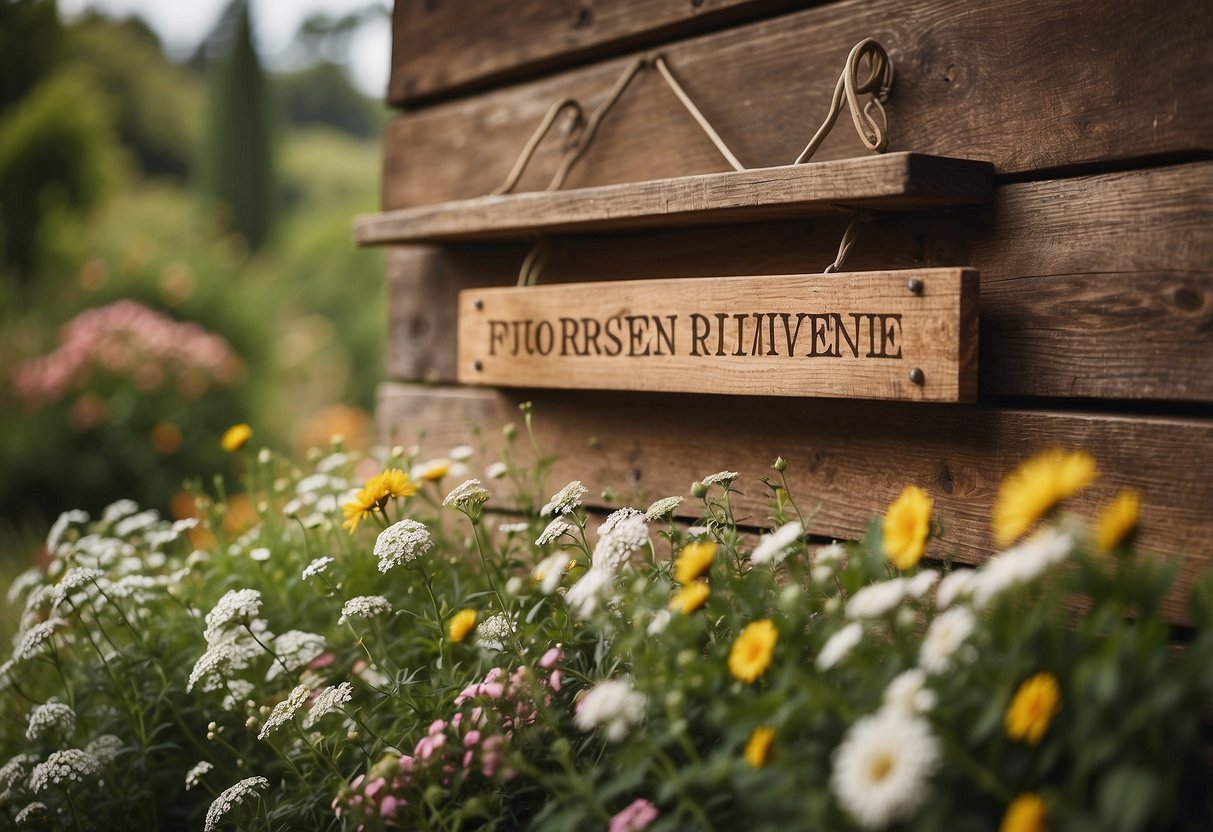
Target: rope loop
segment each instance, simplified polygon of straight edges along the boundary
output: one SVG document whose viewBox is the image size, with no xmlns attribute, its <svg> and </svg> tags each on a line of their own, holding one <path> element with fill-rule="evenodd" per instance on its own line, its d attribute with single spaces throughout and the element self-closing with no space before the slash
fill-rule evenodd
<svg viewBox="0 0 1213 832">
<path fill-rule="evenodd" d="M 883 46 L 873 38 L 865 38 L 852 48 L 835 88 L 828 114 L 822 124 L 793 164 L 802 164 L 810 159 L 833 127 L 840 113 L 844 97 L 850 111 L 855 128 L 865 146 L 871 151 L 881 153 L 887 148 L 887 116 L 883 105 L 886 100 L 893 81 L 893 65 Z M 871 95 L 870 100 L 861 109 L 859 102 L 859 95 Z M 866 60 L 867 76 L 860 81 L 861 67 Z"/>
</svg>

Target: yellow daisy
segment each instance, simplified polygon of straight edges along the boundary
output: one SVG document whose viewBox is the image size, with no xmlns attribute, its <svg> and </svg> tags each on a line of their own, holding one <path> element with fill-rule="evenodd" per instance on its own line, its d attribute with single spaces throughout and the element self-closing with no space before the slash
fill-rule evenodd
<svg viewBox="0 0 1213 832">
<path fill-rule="evenodd" d="M 420 479 L 431 482 L 437 482 L 444 478 L 449 473 L 451 465 L 451 461 L 444 459 L 439 459 L 424 464 L 419 471 L 413 471 Z"/>
<path fill-rule="evenodd" d="M 713 542 L 701 542 L 690 543 L 683 547 L 675 563 L 674 570 L 674 577 L 679 583 L 688 584 L 697 578 L 709 569 L 717 549 L 717 544 Z"/>
<path fill-rule="evenodd" d="M 1008 545 L 1021 536 L 1037 521 L 1061 501 L 1074 495 L 1092 482 L 1096 475 L 1096 463 L 1092 456 L 1084 452 L 1068 452 L 1057 448 L 1041 453 L 1025 461 L 1003 481 L 993 509 L 993 533 L 999 545 Z"/>
<path fill-rule="evenodd" d="M 1047 813 L 1045 803 L 1039 795 L 1030 792 L 1021 794 L 1014 799 L 1008 807 L 999 828 L 999 832 L 1043 832 L 1046 828 L 1045 822 Z"/>
<path fill-rule="evenodd" d="M 732 645 L 728 659 L 729 672 L 737 679 L 750 684 L 763 675 L 771 663 L 774 648 L 778 638 L 778 632 L 774 624 L 769 620 L 764 619 L 748 624 Z"/>
<path fill-rule="evenodd" d="M 930 530 L 932 501 L 925 490 L 909 484 L 901 493 L 895 502 L 891 504 L 883 520 L 882 548 L 887 558 L 900 570 L 906 570 L 916 565 L 922 556 Z"/>
<path fill-rule="evenodd" d="M 377 511 L 382 511 L 389 499 L 416 495 L 416 487 L 402 470 L 393 468 L 370 477 L 352 501 L 345 503 L 342 507 L 345 518 L 343 526 L 353 534 L 361 520 Z"/>
<path fill-rule="evenodd" d="M 1039 745 L 1048 729 L 1052 719 L 1061 708 L 1061 698 L 1059 685 L 1055 675 L 1042 671 L 1025 680 L 1018 688 L 1007 710 L 1005 717 L 1005 728 L 1008 739 L 1021 740 L 1032 746 Z"/>
<path fill-rule="evenodd" d="M 760 768 L 766 763 L 770 748 L 775 732 L 774 728 L 766 727 L 759 727 L 754 730 L 747 741 L 744 753 L 744 757 L 747 764 L 754 768 Z"/>
<path fill-rule="evenodd" d="M 243 448 L 249 441 L 253 434 L 251 426 L 246 423 L 241 423 L 229 427 L 222 436 L 220 444 L 225 451 L 233 453 Z"/>
<path fill-rule="evenodd" d="M 670 602 L 670 609 L 678 611 L 684 614 L 689 614 L 703 606 L 710 594 L 710 589 L 707 583 L 699 581 L 693 581 L 680 589 L 673 597 Z"/>
<path fill-rule="evenodd" d="M 452 642 L 457 643 L 462 642 L 472 630 L 475 625 L 477 617 L 475 610 L 471 609 L 462 609 L 451 618 L 449 624 L 449 635 Z"/>
<path fill-rule="evenodd" d="M 1096 524 L 1096 538 L 1098 549 L 1102 552 L 1110 551 L 1126 539 L 1139 523 L 1140 497 L 1136 491 L 1125 490 L 1120 492 L 1114 500 L 1103 508 L 1098 517 Z"/>
</svg>

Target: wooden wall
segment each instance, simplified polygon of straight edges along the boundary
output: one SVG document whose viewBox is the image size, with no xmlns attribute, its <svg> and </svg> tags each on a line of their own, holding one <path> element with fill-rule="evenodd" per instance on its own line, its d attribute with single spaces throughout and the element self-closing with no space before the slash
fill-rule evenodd
<svg viewBox="0 0 1213 832">
<path fill-rule="evenodd" d="M 477 241 L 436 247 L 398 247 L 391 253 L 388 370 L 378 416 L 383 437 L 410 442 L 424 429 L 428 450 L 440 454 L 472 425 L 516 419 L 516 401 L 533 399 L 542 442 L 563 456 L 551 484 L 576 476 L 615 495 L 603 507 L 686 493 L 691 480 L 728 466 L 753 482 L 779 453 L 790 461 L 789 477 L 807 502 L 822 504 L 813 531 L 823 536 L 853 536 L 910 481 L 931 492 L 958 556 L 975 562 L 992 551 L 986 521 L 998 481 L 1019 459 L 1046 446 L 1084 447 L 1096 455 L 1103 476 L 1079 506 L 1088 511 L 1123 486 L 1144 491 L 1142 543 L 1168 555 L 1186 557 L 1186 573 L 1213 561 L 1213 72 L 1213 5 L 1175 0 L 881 0 L 799 3 L 764 0 L 397 0 L 390 100 L 399 109 L 385 133 L 382 209 L 392 210 L 484 195 L 502 182 L 547 107 L 565 95 L 596 105 L 636 54 L 659 54 L 746 167 L 789 164 L 818 126 L 850 46 L 870 35 L 886 46 L 897 70 L 888 110 L 890 148 L 993 162 L 997 188 L 990 205 L 924 213 L 884 213 L 862 228 L 846 270 L 969 265 L 981 271 L 979 399 L 965 406 L 675 395 L 492 391 L 455 386 L 455 297 L 462 288 L 513 284 L 530 243 Z M 541 282 L 813 272 L 833 261 L 846 218 L 840 215 L 713 227 L 565 236 L 554 239 Z M 644 72 L 628 88 L 564 186 L 574 188 L 720 171 L 725 163 L 654 72 Z M 555 130 L 540 146 L 519 190 L 542 188 L 560 160 L 563 137 Z M 825 160 L 866 155 L 845 114 L 815 158 Z M 744 512 L 756 526 L 765 520 L 758 486 L 745 489 Z"/>
</svg>

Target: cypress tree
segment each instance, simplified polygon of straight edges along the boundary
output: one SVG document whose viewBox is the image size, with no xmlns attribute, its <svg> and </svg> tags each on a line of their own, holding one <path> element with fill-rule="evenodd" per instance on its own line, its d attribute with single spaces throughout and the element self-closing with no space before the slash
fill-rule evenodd
<svg viewBox="0 0 1213 832">
<path fill-rule="evenodd" d="M 251 249 L 256 249 L 265 241 L 272 227 L 275 198 L 274 187 L 272 125 L 268 85 L 254 45 L 248 3 L 243 0 L 233 0 L 223 18 L 235 20 L 230 49 L 211 69 L 208 120 L 202 158 L 202 183 L 204 194 L 213 202 L 230 210 L 231 225 L 243 234 Z"/>
</svg>

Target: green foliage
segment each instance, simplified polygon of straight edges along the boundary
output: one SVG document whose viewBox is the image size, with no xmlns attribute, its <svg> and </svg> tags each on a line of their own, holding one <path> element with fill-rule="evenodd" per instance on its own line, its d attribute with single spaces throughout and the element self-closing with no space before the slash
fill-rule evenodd
<svg viewBox="0 0 1213 832">
<path fill-rule="evenodd" d="M 51 533 L 51 565 L 16 578 L 11 598 L 24 610 L 15 658 L 0 674 L 11 693 L 0 729 L 0 750 L 12 761 L 0 817 L 11 818 L 34 798 L 48 805 L 55 828 L 192 827 L 215 805 L 206 829 L 602 829 L 628 811 L 647 818 L 636 829 L 994 829 L 1015 800 L 1035 800 L 1044 817 L 1014 828 L 1099 830 L 1204 829 L 1213 815 L 1201 728 L 1213 687 L 1213 623 L 1200 603 L 1182 651 L 1158 612 L 1172 600 L 1176 569 L 1120 547 L 1098 555 L 1088 526 L 1064 512 L 1048 518 L 1041 532 L 977 569 L 940 572 L 923 562 L 898 573 L 886 560 L 878 521 L 860 542 L 819 547 L 807 542 L 804 513 L 783 478 L 771 483 L 770 533 L 757 540 L 737 528 L 732 506 L 737 476 L 724 471 L 696 485 L 697 500 L 618 512 L 593 530 L 577 481 L 525 516 L 494 514 L 495 502 L 538 506 L 549 492 L 536 490 L 549 463 L 535 446 L 526 412 L 529 444 L 510 440 L 485 489 L 458 469 L 487 463 L 464 445 L 431 462 L 380 448 L 367 460 L 339 446 L 313 452 L 302 467 L 271 453 L 244 451 L 247 498 L 200 497 L 201 526 L 188 531 L 118 503 L 96 518 L 67 515 Z M 107 732 L 121 751 L 75 782 L 44 787 L 30 769 L 57 749 L 85 746 Z M 76 722 L 59 734 L 26 730 L 30 713 L 53 697 L 71 706 Z M 688 585 L 707 590 L 702 604 L 678 606 Z M 221 791 L 240 783 L 240 804 L 211 803 Z M 750 633 L 765 626 L 775 638 L 745 646 Z M 758 728 L 771 732 L 769 747 L 755 745 Z M 475 630 L 452 624 L 475 613 Z M 690 528 L 671 517 L 699 515 Z"/>
<path fill-rule="evenodd" d="M 327 126 L 360 138 L 370 138 L 379 134 L 387 115 L 386 108 L 364 96 L 352 87 L 342 67 L 326 61 L 320 61 L 307 68 L 294 72 L 277 75 L 273 78 L 273 88 L 288 123 L 299 126 Z"/>
<path fill-rule="evenodd" d="M 59 57 L 61 31 L 55 0 L 0 0 L 0 113 L 29 93 L 36 84 L 51 71 Z"/>
<path fill-rule="evenodd" d="M 82 216 L 95 206 L 115 176 L 118 152 L 109 116 L 88 79 L 79 73 L 65 70 L 38 86 L 29 96 L 0 115 L 0 262 L 11 265 L 18 274 L 28 278 L 37 263 L 39 236 L 43 220 L 58 210 Z"/>
<path fill-rule="evenodd" d="M 271 110 L 268 85 L 254 45 L 248 7 L 244 0 L 233 0 L 233 8 L 239 11 L 230 52 L 212 72 L 200 179 L 204 195 L 230 217 L 231 226 L 243 235 L 252 249 L 257 250 L 267 239 L 273 226 L 276 204 Z"/>
</svg>

